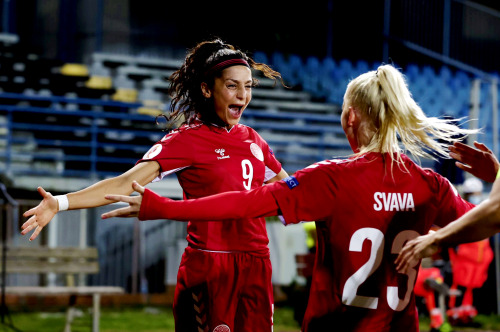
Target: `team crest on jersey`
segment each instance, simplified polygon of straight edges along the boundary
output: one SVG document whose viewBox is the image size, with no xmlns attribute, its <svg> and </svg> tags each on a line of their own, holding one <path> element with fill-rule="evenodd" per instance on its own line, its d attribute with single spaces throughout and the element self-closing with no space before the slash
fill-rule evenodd
<svg viewBox="0 0 500 332">
<path fill-rule="evenodd" d="M 263 153 L 261 149 L 256 143 L 252 143 L 250 146 L 250 149 L 253 155 L 260 161 L 264 161 L 264 158 Z"/>
<path fill-rule="evenodd" d="M 229 155 L 225 155 L 225 149 L 221 148 L 219 149 L 215 149 L 215 151 L 219 156 L 216 158 L 219 160 L 223 159 L 227 159 L 231 157 Z"/>
<path fill-rule="evenodd" d="M 143 156 L 143 159 L 151 159 L 157 156 L 162 150 L 162 145 L 160 144 L 155 144 L 155 145 L 151 147 L 147 153 Z"/>
</svg>

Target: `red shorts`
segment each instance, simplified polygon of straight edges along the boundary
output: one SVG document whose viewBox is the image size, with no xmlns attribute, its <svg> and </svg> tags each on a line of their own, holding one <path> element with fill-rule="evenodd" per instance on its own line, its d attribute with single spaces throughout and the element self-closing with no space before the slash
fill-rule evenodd
<svg viewBox="0 0 500 332">
<path fill-rule="evenodd" d="M 242 252 L 212 252 L 199 250 L 187 247 L 183 255 L 179 268 L 174 300 L 175 331 L 180 332 L 202 331 L 211 332 L 219 332 L 272 331 L 273 321 L 273 289 L 271 280 L 272 274 L 271 262 L 269 257 L 261 257 Z"/>
</svg>

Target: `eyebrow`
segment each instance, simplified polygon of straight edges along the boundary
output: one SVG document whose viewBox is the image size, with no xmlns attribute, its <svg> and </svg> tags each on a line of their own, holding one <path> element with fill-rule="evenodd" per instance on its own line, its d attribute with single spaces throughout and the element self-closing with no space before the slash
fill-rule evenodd
<svg viewBox="0 0 500 332">
<path fill-rule="evenodd" d="M 242 82 L 236 79 L 228 78 L 224 80 L 227 81 L 232 81 L 236 83 L 238 83 Z M 250 79 L 250 80 L 245 81 L 244 83 L 251 83 L 254 81 Z"/>
</svg>

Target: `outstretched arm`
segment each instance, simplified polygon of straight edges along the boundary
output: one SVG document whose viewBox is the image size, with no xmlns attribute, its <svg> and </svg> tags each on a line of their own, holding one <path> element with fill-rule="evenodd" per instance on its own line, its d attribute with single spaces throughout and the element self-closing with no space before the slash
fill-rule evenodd
<svg viewBox="0 0 500 332">
<path fill-rule="evenodd" d="M 129 206 L 117 209 L 103 214 L 101 218 L 105 219 L 113 217 L 137 217 L 141 220 L 168 219 L 182 221 L 196 221 L 233 220 L 247 218 L 271 216 L 279 214 L 277 203 L 274 198 L 267 188 L 267 186 L 263 186 L 250 191 L 235 191 L 222 193 L 197 199 L 181 200 L 173 200 L 158 195 L 152 191 L 144 188 L 134 181 L 131 186 L 135 191 L 140 192 L 140 196 L 106 195 L 105 198 L 114 202 L 124 202 L 129 204 Z"/>
<path fill-rule="evenodd" d="M 77 192 L 69 193 L 60 198 L 64 200 L 57 200 L 54 196 L 47 192 L 41 187 L 37 189 L 42 197 L 42 201 L 35 207 L 25 212 L 23 216 L 29 218 L 22 226 L 22 230 L 21 234 L 25 235 L 31 231 L 34 230 L 30 238 L 30 241 L 35 239 L 44 228 L 60 210 L 71 210 L 95 207 L 105 205 L 111 203 L 103 197 L 108 192 L 113 192 L 125 195 L 129 195 L 133 191 L 130 185 L 131 180 L 136 180 L 142 184 L 146 184 L 152 181 L 158 174 L 159 168 L 159 164 L 155 162 L 140 163 L 121 175 L 113 178 L 103 180 Z M 61 203 L 65 204 L 65 207 L 60 206 Z"/>
<path fill-rule="evenodd" d="M 451 157 L 457 160 L 456 165 L 459 168 L 470 173 L 475 176 L 485 181 L 490 183 L 495 181 L 495 177 L 500 168 L 500 164 L 493 152 L 482 143 L 474 142 L 475 148 L 459 142 L 449 147 Z"/>
<path fill-rule="evenodd" d="M 495 181 L 489 198 L 453 222 L 435 232 L 418 237 L 408 242 L 402 250 L 396 260 L 396 268 L 400 271 L 404 272 L 418 260 L 422 258 L 432 256 L 442 246 L 452 246 L 462 243 L 478 241 L 489 237 L 500 231 L 500 178 Z"/>
</svg>

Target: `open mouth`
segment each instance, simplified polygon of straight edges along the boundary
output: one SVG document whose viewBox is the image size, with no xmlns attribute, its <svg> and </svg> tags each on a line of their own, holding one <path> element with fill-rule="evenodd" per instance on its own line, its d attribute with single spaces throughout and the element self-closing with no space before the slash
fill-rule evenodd
<svg viewBox="0 0 500 332">
<path fill-rule="evenodd" d="M 237 105 L 229 105 L 229 112 L 231 116 L 235 118 L 239 118 L 240 117 L 242 112 L 243 106 Z"/>
</svg>

